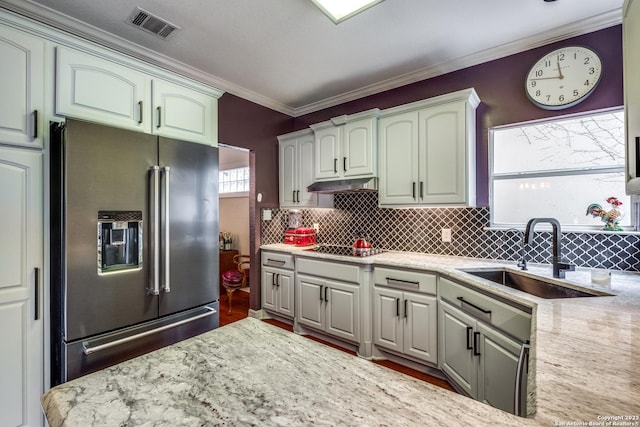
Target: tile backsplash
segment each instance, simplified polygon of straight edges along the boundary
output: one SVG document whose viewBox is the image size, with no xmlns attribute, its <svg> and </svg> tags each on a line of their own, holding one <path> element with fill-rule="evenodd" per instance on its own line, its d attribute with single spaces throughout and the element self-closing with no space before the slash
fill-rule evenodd
<svg viewBox="0 0 640 427">
<path fill-rule="evenodd" d="M 522 233 L 515 230 L 488 230 L 490 223 L 490 212 L 488 207 L 472 208 L 419 208 L 395 209 L 378 207 L 378 194 L 373 192 L 335 194 L 333 209 L 302 209 L 303 226 L 310 227 L 315 223 L 319 224 L 318 243 L 350 245 L 360 233 L 367 237 L 373 245 L 384 249 L 501 260 L 520 260 Z M 602 268 L 631 271 L 640 271 L 640 235 L 625 233 L 596 233 L 562 232 L 562 256 L 564 260 L 581 267 Z M 263 244 L 282 242 L 287 223 L 287 209 L 272 209 L 272 220 L 261 222 Z M 529 261 L 537 263 L 552 263 L 551 232 L 535 232 L 534 242 L 527 251 Z M 443 244 L 441 234 L 443 228 L 452 228 L 452 242 Z"/>
</svg>

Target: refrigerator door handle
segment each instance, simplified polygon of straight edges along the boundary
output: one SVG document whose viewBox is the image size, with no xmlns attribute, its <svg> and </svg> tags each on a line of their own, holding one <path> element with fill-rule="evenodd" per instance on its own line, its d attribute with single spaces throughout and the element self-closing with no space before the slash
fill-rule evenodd
<svg viewBox="0 0 640 427">
<path fill-rule="evenodd" d="M 165 165 L 162 169 L 164 177 L 164 228 L 163 232 L 164 244 L 164 280 L 163 291 L 167 293 L 170 292 L 170 218 L 170 167 Z"/>
<path fill-rule="evenodd" d="M 114 347 L 123 344 L 169 329 L 188 323 L 213 315 L 218 311 L 210 306 L 204 306 L 207 312 L 173 323 L 161 327 L 123 338 L 93 347 L 89 347 L 89 342 L 85 341 L 82 344 L 83 353 L 88 356 L 94 353 Z"/>
<path fill-rule="evenodd" d="M 153 188 L 153 202 L 150 207 L 153 215 L 152 224 L 153 229 L 152 234 L 153 247 L 150 249 L 153 253 L 153 265 L 151 277 L 149 285 L 147 289 L 149 294 L 154 295 L 159 295 L 159 260 L 160 256 L 159 251 L 160 236 L 159 223 L 159 208 L 158 204 L 159 194 L 159 167 L 154 165 L 150 168 L 151 176 L 151 184 Z"/>
</svg>

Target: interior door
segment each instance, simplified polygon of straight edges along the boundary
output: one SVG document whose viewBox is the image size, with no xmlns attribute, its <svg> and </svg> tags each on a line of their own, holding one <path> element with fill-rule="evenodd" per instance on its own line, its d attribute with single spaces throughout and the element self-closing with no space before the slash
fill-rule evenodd
<svg viewBox="0 0 640 427">
<path fill-rule="evenodd" d="M 219 296 L 219 230 L 218 223 L 219 213 L 218 190 L 218 149 L 211 146 L 159 137 L 159 156 L 161 199 L 161 279 L 159 310 L 161 316 L 206 304 L 217 300 Z M 168 216 L 165 209 L 168 203 Z"/>
<path fill-rule="evenodd" d="M 97 265 L 97 224 L 99 211 L 141 211 L 143 220 L 143 237 L 148 233 L 148 212 L 147 187 L 149 180 L 149 168 L 156 163 L 157 153 L 156 137 L 135 132 L 74 120 L 67 120 L 65 132 L 64 153 L 66 196 L 52 194 L 52 200 L 58 197 L 65 201 L 64 214 L 66 221 L 64 255 L 66 259 L 66 284 L 52 282 L 53 290 L 62 286 L 64 294 L 62 304 L 66 306 L 65 329 L 64 337 L 67 342 L 137 323 L 157 317 L 157 299 L 147 294 L 147 279 L 144 268 L 99 275 Z M 149 262 L 149 251 L 144 242 L 143 247 L 143 265 Z M 52 163 L 51 168 L 56 169 L 62 166 Z"/>
</svg>

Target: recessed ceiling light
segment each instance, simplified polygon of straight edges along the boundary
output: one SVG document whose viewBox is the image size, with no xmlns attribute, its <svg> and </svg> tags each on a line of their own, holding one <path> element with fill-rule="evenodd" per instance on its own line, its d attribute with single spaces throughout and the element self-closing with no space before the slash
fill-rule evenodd
<svg viewBox="0 0 640 427">
<path fill-rule="evenodd" d="M 311 0 L 333 21 L 337 24 L 383 1 L 384 0 Z"/>
</svg>

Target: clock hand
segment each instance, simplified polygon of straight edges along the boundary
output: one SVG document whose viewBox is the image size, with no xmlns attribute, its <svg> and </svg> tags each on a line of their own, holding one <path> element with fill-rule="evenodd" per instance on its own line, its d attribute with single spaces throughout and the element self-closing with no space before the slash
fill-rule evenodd
<svg viewBox="0 0 640 427">
<path fill-rule="evenodd" d="M 562 79 L 564 78 L 563 73 L 562 75 L 561 68 L 558 60 L 557 65 L 557 67 L 559 75 L 559 78 Z"/>
<path fill-rule="evenodd" d="M 538 80 L 555 79 L 559 79 L 564 78 L 560 76 L 556 76 L 554 77 L 550 77 L 536 78 L 532 78 L 528 80 Z"/>
</svg>

